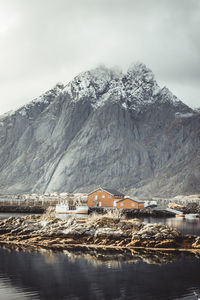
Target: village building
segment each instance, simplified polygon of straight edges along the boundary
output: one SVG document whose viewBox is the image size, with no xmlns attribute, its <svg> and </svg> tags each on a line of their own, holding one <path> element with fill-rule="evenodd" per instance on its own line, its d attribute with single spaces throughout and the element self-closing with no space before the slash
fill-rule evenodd
<svg viewBox="0 0 200 300">
<path fill-rule="evenodd" d="M 119 200 L 124 198 L 124 194 L 121 194 L 123 193 L 116 191 L 118 190 L 103 188 L 99 187 L 99 188 L 93 191 L 88 194 L 88 206 L 91 207 L 112 207 L 114 206 L 114 202 L 115 200 Z"/>
<path fill-rule="evenodd" d="M 144 201 L 140 200 L 136 198 L 132 198 L 128 196 L 125 196 L 123 199 L 117 200 L 114 201 L 114 207 L 115 207 L 119 209 L 143 209 L 144 207 Z"/>
<path fill-rule="evenodd" d="M 140 209 L 144 208 L 144 201 L 140 200 L 136 198 L 132 198 L 128 196 L 126 196 L 120 192 L 114 189 L 104 188 L 99 187 L 99 188 L 93 191 L 88 194 L 88 207 L 105 207 L 110 208 L 115 207 L 119 209 Z"/>
</svg>

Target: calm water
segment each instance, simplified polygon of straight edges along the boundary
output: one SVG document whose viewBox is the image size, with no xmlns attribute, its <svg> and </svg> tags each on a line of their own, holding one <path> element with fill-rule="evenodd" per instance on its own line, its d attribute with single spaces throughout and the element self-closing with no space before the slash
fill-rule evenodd
<svg viewBox="0 0 200 300">
<path fill-rule="evenodd" d="M 103 300 L 119 299 L 120 300 L 126 299 L 159 300 L 185 299 L 190 300 L 195 299 L 193 292 L 200 292 L 200 259 L 181 255 L 171 262 L 160 264 L 155 264 L 150 258 L 146 258 L 145 261 L 139 258 L 126 261 L 120 261 L 119 256 L 112 255 L 112 261 L 98 260 L 98 254 L 78 256 L 68 253 L 56 253 L 46 252 L 42 253 L 17 251 L 10 251 L 0 248 L 0 299 L 4 300 L 43 299 L 48 300 L 55 299 L 92 300 L 96 299 Z"/>
<path fill-rule="evenodd" d="M 0 249 L 0 300 L 36 299 L 52 300 L 66 299 L 79 300 L 109 300 L 113 299 L 120 300 L 128 299 L 143 300 L 175 300 L 182 299 L 189 300 L 196 299 L 193 293 L 195 291 L 200 293 L 200 258 L 187 254 L 171 253 L 156 254 L 147 252 L 121 253 L 109 253 L 105 256 L 94 251 L 89 253 L 52 252 L 43 250 L 40 252 L 31 252 L 20 249 L 10 249 L 2 246 Z M 145 222 L 160 222 L 175 226 L 184 233 L 200 234 L 200 225 L 198 221 L 194 220 L 182 220 L 171 218 L 169 219 L 144 219 Z"/>
<path fill-rule="evenodd" d="M 174 218 L 142 218 L 142 220 L 146 223 L 161 223 L 165 225 L 177 228 L 181 233 L 185 234 L 189 234 L 196 235 L 200 236 L 200 218 L 192 219 L 185 219 L 173 217 Z"/>
</svg>

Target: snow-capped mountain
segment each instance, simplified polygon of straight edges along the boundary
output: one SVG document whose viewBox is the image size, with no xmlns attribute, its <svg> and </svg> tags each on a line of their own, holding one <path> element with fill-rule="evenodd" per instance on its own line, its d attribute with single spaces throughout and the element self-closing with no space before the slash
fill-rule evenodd
<svg viewBox="0 0 200 300">
<path fill-rule="evenodd" d="M 126 74 L 116 69 L 109 69 L 102 66 L 78 75 L 68 85 L 58 84 L 52 89 L 23 107 L 0 117 L 0 193 L 7 193 L 69 191 L 88 191 L 99 185 L 114 187 L 133 194 L 137 193 L 142 196 L 157 195 L 175 195 L 179 193 L 192 193 L 200 190 L 199 182 L 200 176 L 200 114 L 183 103 L 165 87 L 159 87 L 151 70 L 143 64 L 139 63 L 130 67 Z"/>
<path fill-rule="evenodd" d="M 126 74 L 124 74 L 118 70 L 107 69 L 106 67 L 102 66 L 93 70 L 80 74 L 70 83 L 64 88 L 63 92 L 67 93 L 71 98 L 74 103 L 84 98 L 88 98 L 93 108 L 98 108 L 104 105 L 106 101 L 110 101 L 118 103 L 124 108 L 130 109 L 138 111 L 143 107 L 156 102 L 157 100 L 156 94 L 163 98 L 158 101 L 170 101 L 174 103 L 174 105 L 182 105 L 184 104 L 165 87 L 161 89 L 158 85 L 151 70 L 141 63 L 138 63 L 131 66 L 128 70 Z M 183 105 L 182 107 L 179 109 L 183 109 Z"/>
</svg>

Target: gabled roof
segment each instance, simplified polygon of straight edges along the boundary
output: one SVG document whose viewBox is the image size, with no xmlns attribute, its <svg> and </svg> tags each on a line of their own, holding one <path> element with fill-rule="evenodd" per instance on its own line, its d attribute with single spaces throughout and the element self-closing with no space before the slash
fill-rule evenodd
<svg viewBox="0 0 200 300">
<path fill-rule="evenodd" d="M 122 200 L 130 199 L 132 201 L 139 203 L 143 203 L 145 202 L 136 198 L 132 198 L 128 196 L 123 197 L 125 198 L 115 201 L 117 202 L 124 201 Z"/>
<path fill-rule="evenodd" d="M 105 191 L 106 191 L 114 196 L 124 196 L 124 194 L 116 190 L 111 188 L 112 189 L 108 188 L 101 188 Z"/>
<path fill-rule="evenodd" d="M 104 188 L 100 187 L 96 189 L 89 193 L 88 195 L 100 189 L 104 190 L 103 191 L 107 192 L 112 195 L 115 196 L 122 196 L 122 197 L 125 195 L 120 192 L 116 190 L 111 188 L 112 189 L 108 188 Z"/>
</svg>

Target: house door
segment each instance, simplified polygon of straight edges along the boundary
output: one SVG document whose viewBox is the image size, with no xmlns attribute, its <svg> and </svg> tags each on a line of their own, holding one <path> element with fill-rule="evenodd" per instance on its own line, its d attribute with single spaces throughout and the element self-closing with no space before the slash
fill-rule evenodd
<svg viewBox="0 0 200 300">
<path fill-rule="evenodd" d="M 99 201 L 99 207 L 103 206 L 102 205 L 101 201 Z"/>
<path fill-rule="evenodd" d="M 94 200 L 96 206 L 98 206 L 98 196 L 96 194 Z"/>
</svg>

